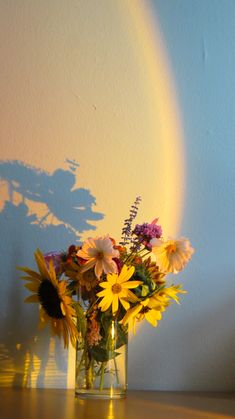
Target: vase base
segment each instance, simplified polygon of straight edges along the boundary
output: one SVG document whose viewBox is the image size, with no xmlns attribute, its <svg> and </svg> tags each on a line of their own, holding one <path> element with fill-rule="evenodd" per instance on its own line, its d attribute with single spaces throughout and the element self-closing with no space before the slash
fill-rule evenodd
<svg viewBox="0 0 235 419">
<path fill-rule="evenodd" d="M 79 389 L 75 390 L 75 396 L 76 398 L 85 399 L 104 399 L 108 400 L 113 399 L 122 399 L 126 397 L 126 393 L 127 392 L 116 389 L 105 389 L 101 390 L 94 390 L 90 389 L 90 390 L 83 389 Z"/>
</svg>

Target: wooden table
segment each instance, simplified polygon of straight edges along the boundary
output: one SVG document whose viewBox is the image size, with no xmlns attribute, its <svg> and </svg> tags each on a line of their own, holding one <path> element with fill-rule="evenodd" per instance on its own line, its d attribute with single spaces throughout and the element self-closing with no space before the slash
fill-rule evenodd
<svg viewBox="0 0 235 419">
<path fill-rule="evenodd" d="M 208 393 L 174 392 L 134 391 L 129 391 L 126 399 L 109 401 L 103 400 L 82 400 L 74 398 L 74 393 L 72 390 L 42 389 L 10 389 L 4 388 L 0 390 L 0 419 L 106 419 L 184 419 L 192 419 L 196 418 L 213 419 L 218 419 L 235 418 L 235 393 Z"/>
</svg>

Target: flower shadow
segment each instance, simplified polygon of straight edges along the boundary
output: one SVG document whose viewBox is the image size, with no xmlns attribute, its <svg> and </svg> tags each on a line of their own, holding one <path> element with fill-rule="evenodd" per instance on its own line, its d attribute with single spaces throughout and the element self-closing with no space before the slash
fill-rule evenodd
<svg viewBox="0 0 235 419">
<path fill-rule="evenodd" d="M 37 305 L 26 305 L 23 301 L 28 294 L 20 279 L 20 272 L 16 271 L 16 266 L 29 266 L 36 268 L 33 258 L 33 252 L 38 247 L 44 252 L 56 249 L 61 250 L 65 249 L 72 243 L 79 243 L 81 233 L 87 230 L 93 230 L 97 227 L 90 223 L 102 219 L 104 215 L 93 210 L 95 199 L 88 189 L 74 187 L 77 180 L 77 163 L 68 161 L 69 170 L 56 169 L 52 174 L 29 166 L 19 161 L 0 161 L 0 186 L 5 194 L 1 193 L 0 228 L 1 233 L 0 266 L 1 289 L 0 297 L 0 386 L 13 386 L 64 387 L 67 383 L 67 354 L 63 348 L 62 342 L 49 336 L 48 329 L 37 334 L 38 310 Z"/>
</svg>

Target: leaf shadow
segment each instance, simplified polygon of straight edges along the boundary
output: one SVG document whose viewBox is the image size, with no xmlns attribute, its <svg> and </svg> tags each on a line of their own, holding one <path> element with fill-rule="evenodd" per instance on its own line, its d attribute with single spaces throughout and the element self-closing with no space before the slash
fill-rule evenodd
<svg viewBox="0 0 235 419">
<path fill-rule="evenodd" d="M 77 163 L 68 160 L 69 170 L 58 169 L 51 173 L 27 165 L 13 159 L 12 161 L 0 161 L 0 188 L 3 192 L 1 196 L 0 225 L 1 236 L 0 261 L 0 345 L 0 386 L 38 386 L 65 387 L 67 380 L 67 355 L 60 341 L 51 338 L 47 329 L 37 335 L 38 307 L 34 305 L 26 305 L 23 301 L 28 294 L 20 279 L 20 273 L 16 270 L 16 266 L 29 266 L 36 268 L 32 257 L 34 250 L 38 247 L 45 253 L 54 249 L 61 250 L 65 249 L 71 244 L 80 242 L 81 235 L 84 231 L 95 230 L 96 226 L 91 223 L 103 219 L 104 215 L 94 210 L 95 198 L 88 189 L 76 187 L 77 179 Z"/>
</svg>

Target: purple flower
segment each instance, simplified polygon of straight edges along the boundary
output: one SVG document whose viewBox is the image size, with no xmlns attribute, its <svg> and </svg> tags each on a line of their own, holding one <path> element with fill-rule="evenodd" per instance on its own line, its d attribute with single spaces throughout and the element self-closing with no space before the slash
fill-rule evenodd
<svg viewBox="0 0 235 419">
<path fill-rule="evenodd" d="M 155 219 L 149 224 L 150 223 L 137 224 L 134 229 L 132 233 L 132 234 L 137 236 L 138 237 L 140 242 L 144 245 L 150 250 L 151 250 L 152 246 L 151 247 L 150 241 L 154 238 L 160 238 L 162 234 L 162 230 L 161 226 L 156 224 L 158 220 L 159 219 Z"/>
<path fill-rule="evenodd" d="M 43 255 L 45 260 L 47 264 L 48 267 L 49 265 L 49 261 L 52 260 L 53 262 L 56 274 L 58 274 L 60 272 L 61 268 L 61 253 L 56 251 L 53 251 L 46 253 Z"/>
</svg>

